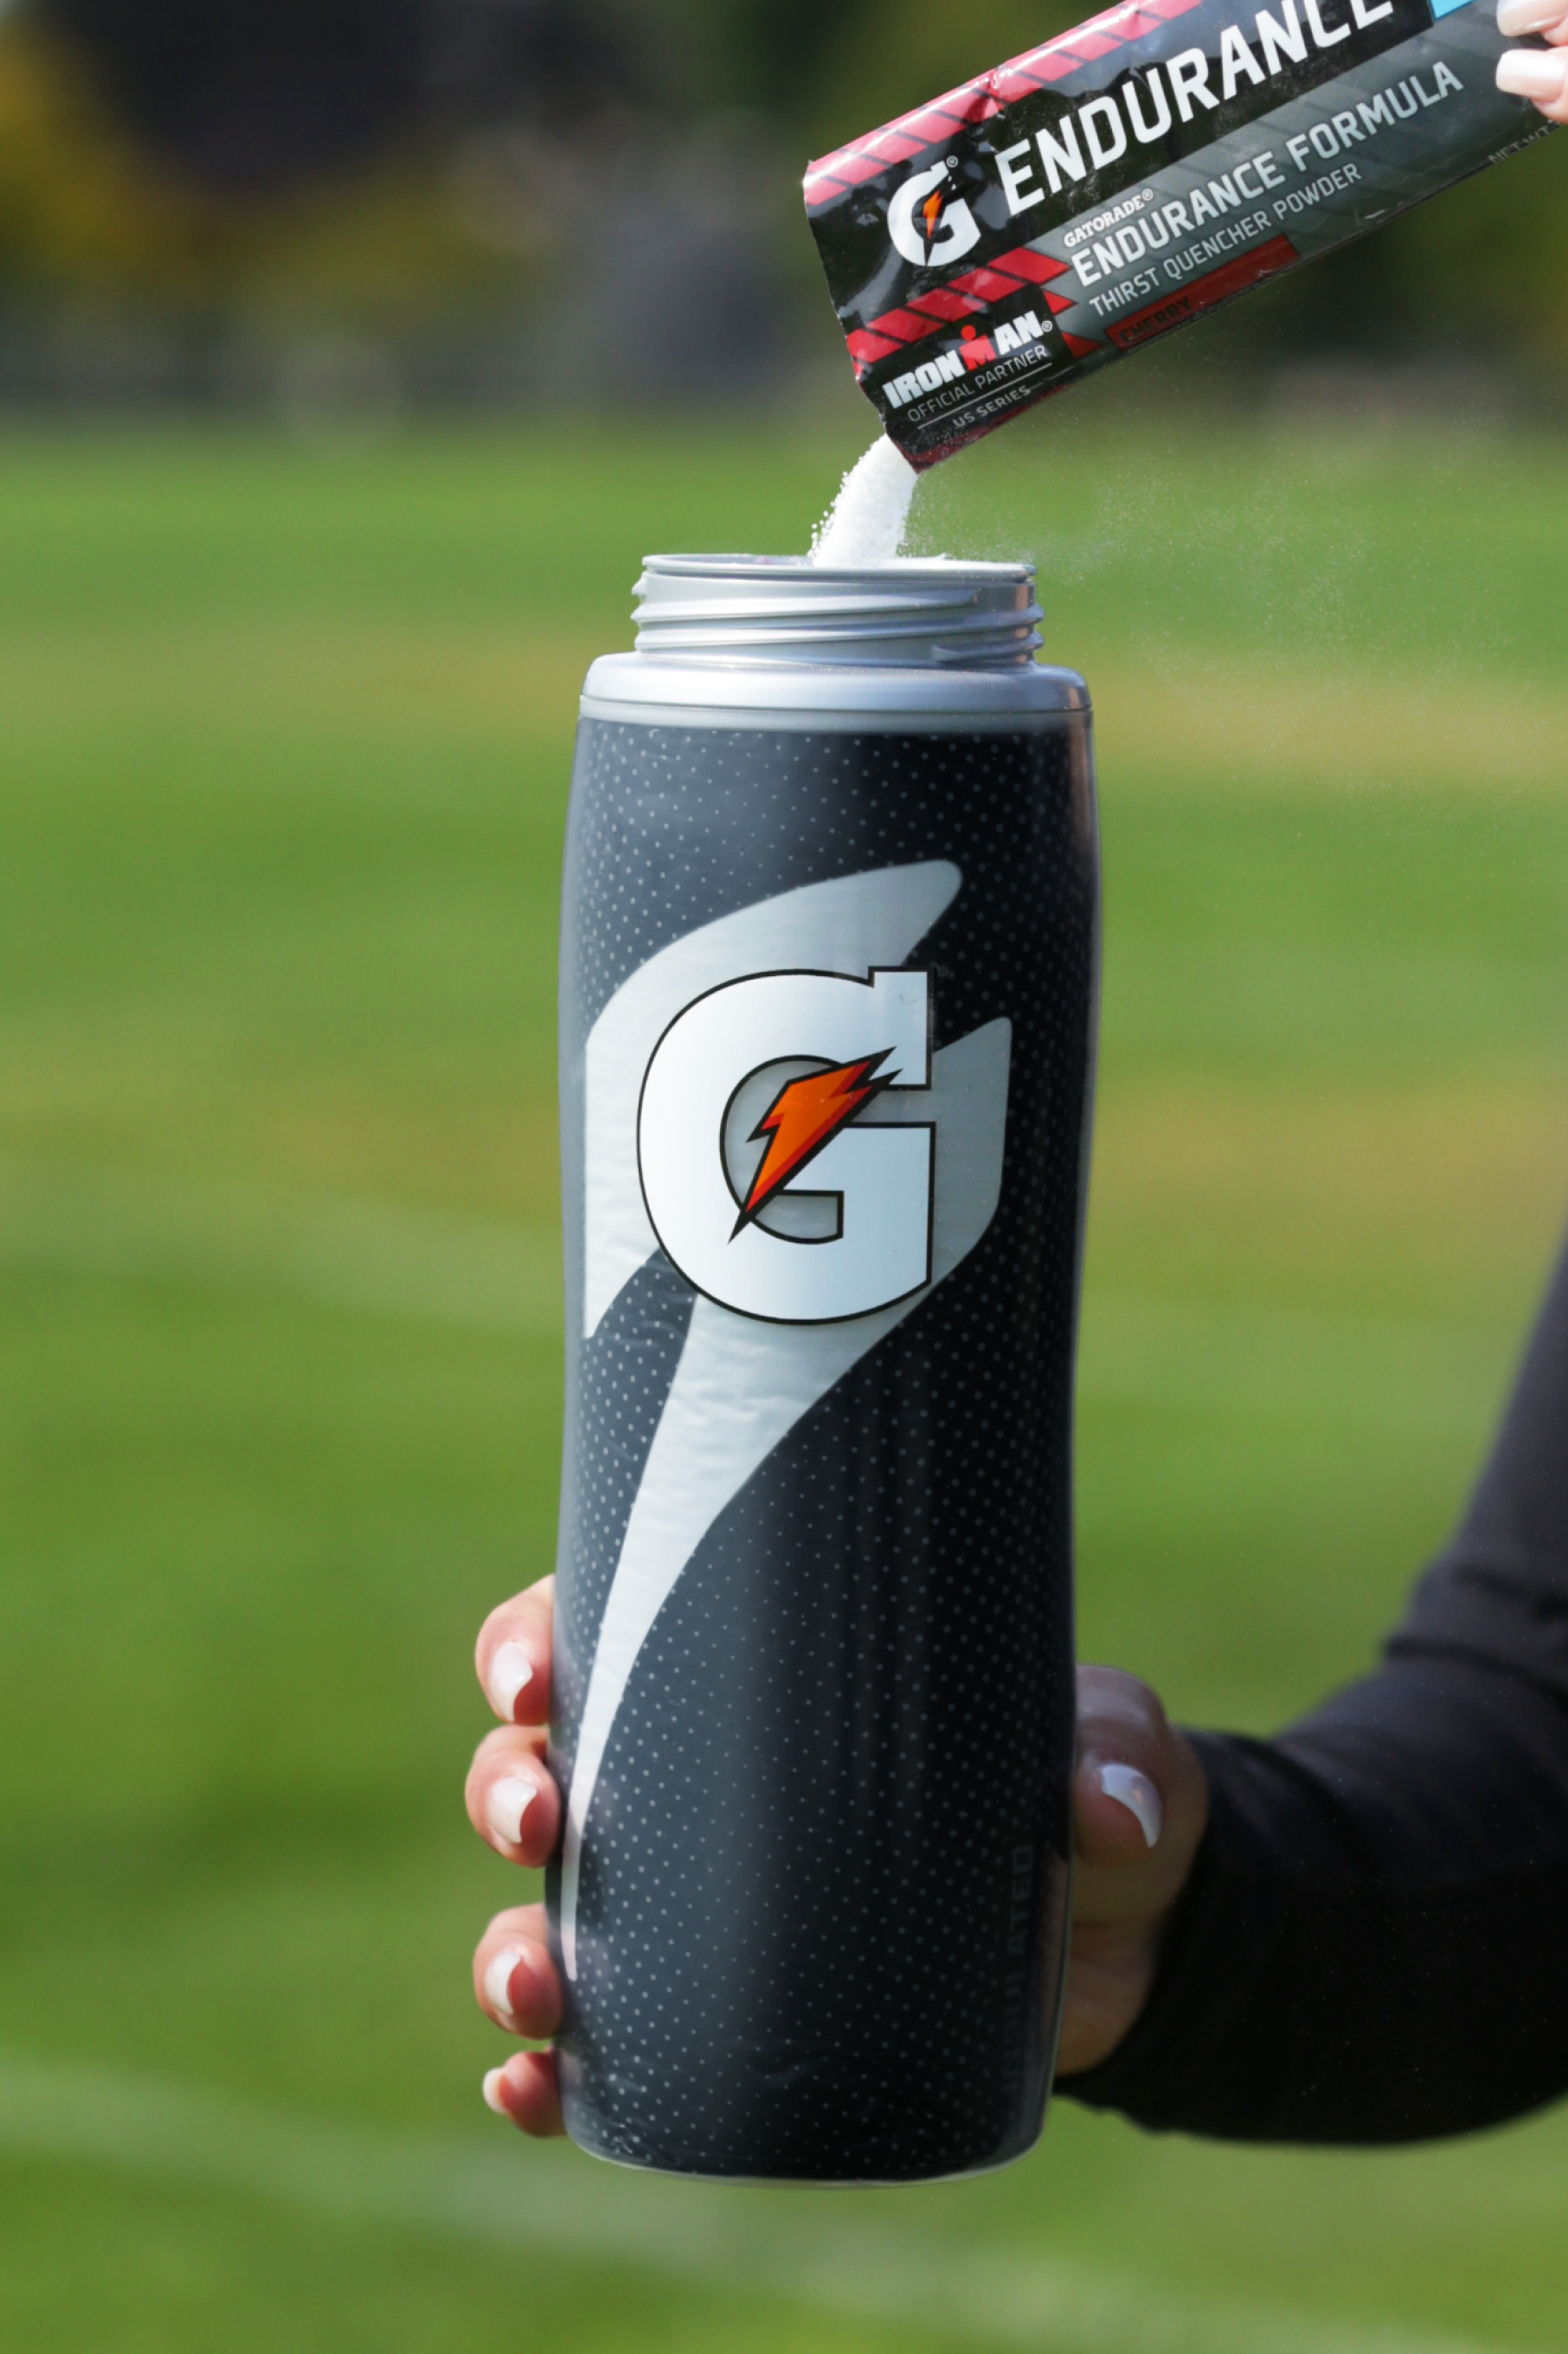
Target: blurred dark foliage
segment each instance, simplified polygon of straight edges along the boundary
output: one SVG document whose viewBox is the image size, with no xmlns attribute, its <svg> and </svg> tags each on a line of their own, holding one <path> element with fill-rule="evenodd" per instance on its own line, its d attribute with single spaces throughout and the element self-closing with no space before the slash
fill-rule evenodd
<svg viewBox="0 0 1568 2354">
<path fill-rule="evenodd" d="M 595 107 L 645 99 L 649 80 L 636 63 L 636 47 L 605 12 L 567 0 L 39 0 L 33 17 L 83 58 L 98 86 L 122 116 L 156 152 L 203 185 L 232 196 L 270 196 L 313 177 L 355 169 L 409 139 L 448 136 L 477 122 L 544 119 L 587 90 Z"/>
<path fill-rule="evenodd" d="M 32 0 L 31 21 L 69 46 L 120 114 L 154 149 L 206 185 L 231 194 L 269 195 L 318 175 L 353 168 L 409 138 L 449 137 L 467 126 L 506 119 L 542 126 L 598 118 L 617 108 L 653 109 L 672 122 L 716 109 L 744 109 L 771 120 L 800 147 L 830 144 L 1009 56 L 1075 20 L 1063 0 L 973 0 L 961 10 L 895 0 Z"/>
</svg>

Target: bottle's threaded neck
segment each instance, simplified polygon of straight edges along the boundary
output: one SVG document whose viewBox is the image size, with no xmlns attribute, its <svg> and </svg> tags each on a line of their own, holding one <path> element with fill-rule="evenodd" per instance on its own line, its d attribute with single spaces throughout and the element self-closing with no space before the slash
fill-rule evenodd
<svg viewBox="0 0 1568 2354">
<path fill-rule="evenodd" d="M 966 563 L 908 559 L 862 568 L 822 567 L 800 557 L 659 556 L 648 557 L 635 593 L 638 653 L 685 661 L 788 665 L 959 670 L 1018 668 L 1030 664 L 1042 644 L 1032 565 Z"/>
</svg>

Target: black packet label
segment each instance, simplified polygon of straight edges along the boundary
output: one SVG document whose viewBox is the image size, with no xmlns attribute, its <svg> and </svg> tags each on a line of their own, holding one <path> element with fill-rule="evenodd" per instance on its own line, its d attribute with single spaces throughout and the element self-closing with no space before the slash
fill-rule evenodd
<svg viewBox="0 0 1568 2354">
<path fill-rule="evenodd" d="M 1343 244 L 1551 130 L 1530 102 L 1496 90 L 1495 64 L 1505 47 L 1488 0 L 1279 0 L 1263 9 L 1229 0 L 1132 0 L 812 164 L 805 178 L 806 207 L 857 376 L 891 438 L 918 469 L 934 464 L 1086 374 L 1315 255 Z"/>
</svg>

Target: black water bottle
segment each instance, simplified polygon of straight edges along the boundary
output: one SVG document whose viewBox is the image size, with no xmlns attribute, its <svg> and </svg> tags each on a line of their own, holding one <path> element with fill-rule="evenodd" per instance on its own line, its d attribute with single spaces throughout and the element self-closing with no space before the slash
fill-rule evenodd
<svg viewBox="0 0 1568 2354">
<path fill-rule="evenodd" d="M 786 559 L 651 558 L 640 588 L 638 652 L 597 662 L 584 694 L 565 864 L 560 1036 L 568 1348 L 553 1754 L 567 1821 L 548 1900 L 567 1999 L 560 2066 L 567 2128 L 583 2147 L 620 2161 L 706 2177 L 891 2183 L 966 2173 L 1022 2155 L 1040 2133 L 1052 2065 L 1065 1951 L 1074 1724 L 1072 1379 L 1096 1026 L 1097 870 L 1088 693 L 1075 674 L 1042 666 L 1029 568 L 907 561 L 854 573 Z"/>
</svg>

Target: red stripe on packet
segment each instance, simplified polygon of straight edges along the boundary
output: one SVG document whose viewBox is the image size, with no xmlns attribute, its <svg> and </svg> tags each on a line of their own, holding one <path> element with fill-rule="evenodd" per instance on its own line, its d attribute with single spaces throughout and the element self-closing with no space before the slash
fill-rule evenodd
<svg viewBox="0 0 1568 2354">
<path fill-rule="evenodd" d="M 921 147 L 941 144 L 954 124 L 969 125 L 989 120 L 1018 96 L 1067 77 L 1087 60 L 1098 60 L 1141 37 L 1150 27 L 1147 19 L 1167 22 L 1201 5 L 1201 0 L 1136 0 L 1136 4 L 1111 10 L 923 106 L 888 122 L 874 133 L 810 163 L 806 175 L 807 205 L 811 210 L 836 200 L 845 185 L 858 186 L 894 161 L 906 160 Z M 902 137 L 912 143 L 895 153 L 879 143 Z"/>
</svg>

